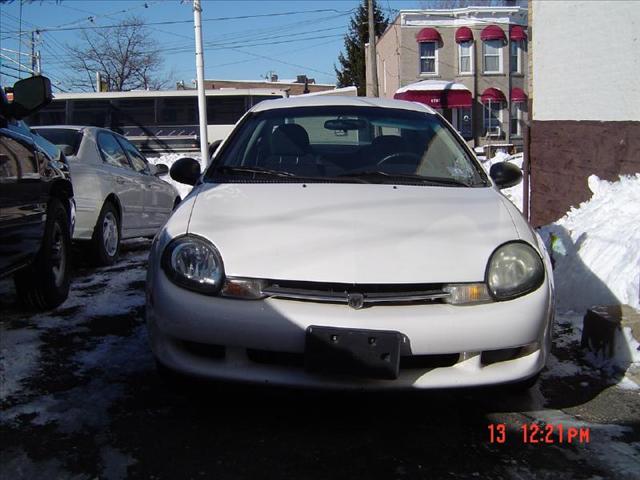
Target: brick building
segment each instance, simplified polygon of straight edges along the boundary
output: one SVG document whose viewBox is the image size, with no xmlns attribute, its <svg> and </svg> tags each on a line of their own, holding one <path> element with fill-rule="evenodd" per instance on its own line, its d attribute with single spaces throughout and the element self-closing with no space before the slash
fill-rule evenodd
<svg viewBox="0 0 640 480">
<path fill-rule="evenodd" d="M 531 64 L 530 86 L 532 108 L 529 155 L 531 194 L 530 214 L 532 223 L 537 226 L 555 221 L 571 208 L 590 198 L 592 194 L 588 186 L 588 177 L 593 174 L 613 182 L 621 175 L 632 175 L 640 172 L 640 58 L 638 51 L 640 24 L 640 2 L 632 0 L 611 2 L 586 0 L 569 2 L 538 1 L 529 3 L 531 36 L 530 42 Z M 639 221 L 629 217 L 629 222 Z"/>
<path fill-rule="evenodd" d="M 472 146 L 500 143 L 511 143 L 522 149 L 524 122 L 527 116 L 527 9 L 520 7 L 468 7 L 456 9 L 418 10 L 401 10 L 376 43 L 379 92 L 380 97 L 405 99 L 422 102 L 440 111 L 462 134 Z M 367 52 L 367 95 L 371 92 L 369 56 Z"/>
</svg>

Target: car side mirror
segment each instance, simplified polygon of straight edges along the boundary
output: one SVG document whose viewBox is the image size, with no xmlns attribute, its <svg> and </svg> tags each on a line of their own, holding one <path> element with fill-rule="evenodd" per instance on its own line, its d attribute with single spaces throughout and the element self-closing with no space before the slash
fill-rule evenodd
<svg viewBox="0 0 640 480">
<path fill-rule="evenodd" d="M 47 77 L 39 76 L 34 76 L 19 81 L 14 84 L 13 91 L 13 101 L 11 104 L 11 115 L 16 119 L 23 119 L 51 102 L 52 98 L 51 83 Z"/>
<path fill-rule="evenodd" d="M 490 175 L 493 180 L 499 189 L 509 188 L 519 184 L 522 179 L 522 170 L 517 166 L 508 162 L 500 162 L 491 166 L 490 171 Z"/>
<path fill-rule="evenodd" d="M 159 164 L 155 164 L 155 170 L 152 174 L 156 176 L 161 176 L 165 175 L 169 173 L 169 169 L 167 165 L 160 163 Z"/>
<path fill-rule="evenodd" d="M 193 186 L 198 180 L 201 174 L 200 163 L 192 158 L 186 157 L 178 160 L 170 167 L 170 177 L 177 182 Z"/>
</svg>

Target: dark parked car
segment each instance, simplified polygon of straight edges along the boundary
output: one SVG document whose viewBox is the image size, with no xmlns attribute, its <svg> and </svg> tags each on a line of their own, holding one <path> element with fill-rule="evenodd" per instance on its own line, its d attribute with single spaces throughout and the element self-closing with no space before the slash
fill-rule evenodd
<svg viewBox="0 0 640 480">
<path fill-rule="evenodd" d="M 60 158 L 53 158 L 36 140 L 20 121 L 49 103 L 52 99 L 50 81 L 45 77 L 37 76 L 18 81 L 14 86 L 12 103 L 0 87 L 0 277 L 13 274 L 19 298 L 28 306 L 41 309 L 54 308 L 67 298 L 70 284 L 69 271 L 70 241 L 75 215 L 72 186 L 66 165 Z"/>
</svg>

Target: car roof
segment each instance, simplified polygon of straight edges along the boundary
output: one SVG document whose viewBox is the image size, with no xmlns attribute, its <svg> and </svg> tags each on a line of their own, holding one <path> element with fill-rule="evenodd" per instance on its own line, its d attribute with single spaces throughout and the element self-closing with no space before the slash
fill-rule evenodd
<svg viewBox="0 0 640 480">
<path fill-rule="evenodd" d="M 71 125 L 64 125 L 60 124 L 62 125 L 45 125 L 39 126 L 41 125 L 30 127 L 32 129 L 63 129 L 71 130 L 94 129 L 100 129 L 100 127 L 85 126 Z"/>
<path fill-rule="evenodd" d="M 253 112 L 260 112 L 274 109 L 304 107 L 335 106 L 362 107 L 379 107 L 384 108 L 409 110 L 433 114 L 437 113 L 433 109 L 421 103 L 399 100 L 368 97 L 361 97 L 330 95 L 305 96 L 269 100 L 265 100 L 254 106 L 251 110 Z"/>
<path fill-rule="evenodd" d="M 78 131 L 82 130 L 88 132 L 94 136 L 101 132 L 107 132 L 126 139 L 124 135 L 104 127 L 89 126 L 71 125 L 48 125 L 44 126 L 36 126 L 31 128 L 35 130 L 55 129 L 62 130 L 71 130 Z"/>
</svg>

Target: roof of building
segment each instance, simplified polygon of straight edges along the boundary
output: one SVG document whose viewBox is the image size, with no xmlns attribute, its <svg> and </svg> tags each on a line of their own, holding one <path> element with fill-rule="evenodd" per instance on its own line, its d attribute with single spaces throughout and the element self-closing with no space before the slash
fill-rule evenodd
<svg viewBox="0 0 640 480">
<path fill-rule="evenodd" d="M 108 98 L 122 98 L 149 97 L 153 98 L 158 97 L 176 97 L 185 96 L 183 97 L 197 96 L 199 92 L 195 89 L 187 90 L 139 90 L 119 92 L 87 92 L 65 93 L 55 93 L 54 98 L 59 100 L 70 99 L 85 99 Z M 285 91 L 275 88 L 271 89 L 263 88 L 235 89 L 229 88 L 227 89 L 205 89 L 206 96 L 259 95 L 283 95 Z"/>
<path fill-rule="evenodd" d="M 215 79 L 206 79 L 203 81 L 214 83 L 218 82 L 241 83 L 262 83 L 275 86 L 273 87 L 284 85 L 304 85 L 304 82 L 300 82 L 295 79 L 280 79 L 276 81 L 272 81 L 268 79 L 261 79 L 251 80 Z M 330 87 L 335 88 L 336 84 L 328 84 L 318 83 L 314 81 L 312 83 L 310 80 L 309 85 L 317 86 Z"/>
<path fill-rule="evenodd" d="M 443 9 L 400 9 L 382 36 L 386 34 L 395 23 L 403 27 L 436 26 L 475 26 L 487 24 L 519 24 L 523 26 L 527 26 L 528 9 L 520 6 L 470 6 L 470 7 Z"/>
</svg>

